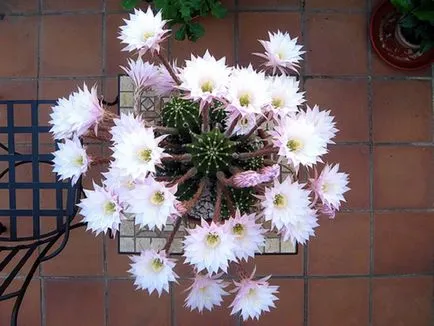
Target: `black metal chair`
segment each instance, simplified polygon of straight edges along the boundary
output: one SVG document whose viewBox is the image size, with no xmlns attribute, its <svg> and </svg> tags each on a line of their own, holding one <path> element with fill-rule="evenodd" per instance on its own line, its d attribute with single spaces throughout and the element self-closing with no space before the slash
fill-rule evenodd
<svg viewBox="0 0 434 326">
<path fill-rule="evenodd" d="M 84 223 L 71 224 L 77 212 L 77 205 L 82 192 L 81 179 L 74 187 L 67 181 L 61 181 L 51 172 L 53 155 L 51 153 L 58 147 L 49 134 L 48 117 L 50 106 L 54 105 L 56 101 L 0 101 L 0 260 L 0 274 L 8 268 L 8 273 L 0 277 L 0 301 L 16 298 L 11 315 L 11 326 L 17 326 L 18 313 L 26 291 L 36 270 L 41 263 L 54 257 L 62 251 L 68 241 L 70 230 L 84 225 Z M 24 274 L 24 279 L 17 291 L 12 284 L 26 263 L 30 263 L 32 267 Z"/>
</svg>

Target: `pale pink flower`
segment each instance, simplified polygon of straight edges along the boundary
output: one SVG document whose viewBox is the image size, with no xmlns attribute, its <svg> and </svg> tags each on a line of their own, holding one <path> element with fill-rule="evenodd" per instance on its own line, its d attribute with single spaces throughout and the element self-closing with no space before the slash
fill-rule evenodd
<svg viewBox="0 0 434 326">
<path fill-rule="evenodd" d="M 336 209 L 328 205 L 324 204 L 323 203 L 320 207 L 319 212 L 324 215 L 328 217 L 330 218 L 328 219 L 334 219 L 336 215 Z"/>
<path fill-rule="evenodd" d="M 271 181 L 278 177 L 280 173 L 280 168 L 278 164 L 273 165 L 265 167 L 260 169 L 259 172 L 251 170 L 241 172 L 233 175 L 232 180 L 234 186 L 241 188 L 252 187 L 262 183 L 266 183 Z"/>
<path fill-rule="evenodd" d="M 152 53 L 160 51 L 160 43 L 167 37 L 168 29 L 163 29 L 167 21 L 163 20 L 161 12 L 160 10 L 155 16 L 150 6 L 149 6 L 146 13 L 139 9 L 140 10 L 135 9 L 133 14 L 129 15 L 130 20 L 124 19 L 125 25 L 120 27 L 120 34 L 118 38 L 122 41 L 120 42 L 127 45 L 121 50 L 130 52 L 138 50 L 140 55 L 142 55 L 148 51 Z"/>
<path fill-rule="evenodd" d="M 348 183 L 348 174 L 342 172 L 338 172 L 339 168 L 339 164 L 333 165 L 326 164 L 318 177 L 310 180 L 312 190 L 314 191 L 317 196 L 321 199 L 322 203 L 326 205 L 331 208 L 338 210 L 340 207 L 341 202 L 346 202 L 343 194 L 349 190 Z"/>
<path fill-rule="evenodd" d="M 136 90 L 142 91 L 148 89 L 152 86 L 156 84 L 158 75 L 160 74 L 158 67 L 150 63 L 143 61 L 140 57 L 135 61 L 129 58 L 128 63 L 129 67 L 121 67 L 133 81 Z"/>
<path fill-rule="evenodd" d="M 250 278 L 243 279 L 239 282 L 234 281 L 236 288 L 232 292 L 236 292 L 236 296 L 230 306 L 232 309 L 231 316 L 239 311 L 244 321 L 250 318 L 253 319 L 258 319 L 263 312 L 269 312 L 271 308 L 275 308 L 275 301 L 279 300 L 276 295 L 278 292 L 278 286 L 269 285 L 268 281 L 271 276 L 265 277 L 258 280 L 252 280 L 254 271 Z"/>
<path fill-rule="evenodd" d="M 159 65 L 158 68 L 159 73 L 156 78 L 155 82 L 152 88 L 158 97 L 165 97 L 171 94 L 176 88 L 176 83 L 173 78 L 168 71 L 163 65 Z M 176 65 L 176 61 L 171 64 L 172 69 L 175 73 L 179 70 L 177 66 Z"/>
<path fill-rule="evenodd" d="M 266 59 L 265 66 L 272 69 L 274 75 L 277 69 L 283 74 L 287 73 L 287 70 L 292 70 L 296 72 L 299 67 L 299 62 L 302 60 L 301 55 L 305 53 L 305 51 L 301 51 L 302 46 L 297 44 L 297 38 L 292 39 L 288 33 L 283 33 L 278 30 L 277 33 L 268 33 L 269 37 L 269 41 L 259 40 L 265 50 L 265 53 L 253 53 L 256 55 Z"/>
<path fill-rule="evenodd" d="M 129 256 L 132 261 L 131 268 L 129 271 L 135 278 L 134 283 L 138 289 L 146 289 L 151 295 L 155 289 L 160 297 L 163 291 L 169 292 L 169 282 L 176 282 L 178 276 L 173 269 L 175 266 L 175 259 L 169 258 L 164 250 L 157 253 L 154 249 L 149 249 L 141 252 L 140 256 Z"/>
<path fill-rule="evenodd" d="M 228 295 L 228 293 L 223 289 L 229 285 L 225 282 L 219 278 L 223 275 L 221 273 L 213 276 L 208 275 L 196 274 L 193 283 L 186 291 L 190 291 L 185 301 L 185 306 L 191 310 L 197 309 L 200 313 L 205 309 L 210 311 L 216 306 L 220 306 L 223 300 L 223 296 Z"/>
<path fill-rule="evenodd" d="M 304 244 L 308 241 L 310 236 L 314 236 L 314 228 L 318 227 L 317 219 L 316 215 L 312 214 L 307 214 L 303 216 L 299 216 L 299 218 L 287 224 L 282 228 L 281 232 L 283 241 L 287 241 L 290 240 L 294 245 L 297 243 Z"/>
</svg>

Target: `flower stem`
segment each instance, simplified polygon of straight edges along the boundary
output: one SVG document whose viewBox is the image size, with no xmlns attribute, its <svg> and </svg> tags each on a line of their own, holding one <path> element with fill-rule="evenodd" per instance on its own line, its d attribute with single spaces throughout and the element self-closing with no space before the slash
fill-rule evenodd
<svg viewBox="0 0 434 326">
<path fill-rule="evenodd" d="M 249 159 L 254 157 L 265 156 L 271 154 L 277 154 L 278 150 L 277 148 L 270 147 L 266 147 L 259 150 L 252 152 L 238 153 L 234 153 L 233 156 L 235 159 L 246 160 L 244 159 Z"/>
<path fill-rule="evenodd" d="M 154 132 L 156 132 L 162 134 L 166 134 L 177 135 L 179 133 L 178 129 L 170 127 L 156 126 L 154 127 L 153 128 Z"/>
<path fill-rule="evenodd" d="M 227 186 L 223 187 L 223 194 L 227 204 L 229 211 L 231 215 L 235 215 L 235 213 L 236 209 L 233 201 L 227 187 L 225 187 Z"/>
<path fill-rule="evenodd" d="M 182 217 L 180 216 L 178 216 L 175 221 L 173 230 L 172 231 L 169 235 L 166 241 L 166 243 L 164 247 L 161 249 L 164 250 L 167 254 L 170 249 L 171 245 L 178 230 L 180 226 L 182 221 Z"/>
<path fill-rule="evenodd" d="M 236 125 L 237 124 L 240 117 L 241 116 L 237 116 L 232 122 L 228 129 L 226 130 L 224 134 L 226 137 L 230 137 Z"/>
<path fill-rule="evenodd" d="M 159 52 L 157 52 L 157 56 L 168 72 L 176 83 L 178 85 L 182 84 L 181 83 L 173 68 L 169 63 L 167 59 Z"/>
<path fill-rule="evenodd" d="M 217 187 L 217 192 L 216 190 L 217 195 L 216 198 L 214 211 L 212 221 L 215 223 L 219 222 L 219 220 L 221 216 L 222 196 L 222 192 L 224 185 L 220 182 L 218 182 Z"/>
<path fill-rule="evenodd" d="M 261 116 L 257 121 L 254 127 L 245 135 L 240 139 L 242 140 L 247 140 L 262 124 L 267 121 L 267 117 L 265 116 Z"/>
<path fill-rule="evenodd" d="M 169 156 L 161 158 L 162 161 L 165 162 L 173 162 L 171 161 L 180 162 L 189 162 L 193 159 L 192 158 L 191 154 L 185 153 L 187 154 L 172 154 Z"/>
<path fill-rule="evenodd" d="M 183 204 L 185 208 L 185 214 L 189 213 L 193 208 L 196 204 L 200 198 L 207 183 L 208 182 L 206 178 L 202 178 L 196 192 L 190 200 L 183 202 Z"/>
<path fill-rule="evenodd" d="M 192 167 L 182 176 L 176 180 L 173 184 L 180 185 L 189 179 L 193 177 L 197 174 L 197 168 L 193 167 Z"/>
<path fill-rule="evenodd" d="M 202 109 L 202 114 L 201 112 L 202 118 L 202 128 L 201 126 L 202 133 L 204 133 L 209 132 L 210 128 L 209 123 L 209 106 L 207 102 Z"/>
</svg>

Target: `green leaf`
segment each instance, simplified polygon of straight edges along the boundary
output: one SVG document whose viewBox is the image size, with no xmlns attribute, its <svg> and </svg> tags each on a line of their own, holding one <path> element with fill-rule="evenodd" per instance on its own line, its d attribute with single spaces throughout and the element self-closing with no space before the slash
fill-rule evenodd
<svg viewBox="0 0 434 326">
<path fill-rule="evenodd" d="M 122 5 L 123 9 L 128 10 L 130 10 L 136 7 L 139 2 L 139 0 L 122 0 Z"/>
<path fill-rule="evenodd" d="M 433 10 L 414 10 L 413 13 L 418 19 L 423 21 L 434 22 L 434 7 Z"/>
<path fill-rule="evenodd" d="M 187 31 L 187 35 L 189 40 L 194 42 L 198 40 L 199 38 L 203 36 L 205 32 L 204 28 L 201 24 L 197 23 L 192 23 L 187 25 L 188 30 Z"/>
<path fill-rule="evenodd" d="M 211 11 L 212 15 L 217 18 L 224 18 L 227 13 L 227 12 L 226 8 L 223 7 L 220 1 L 219 1 L 212 3 Z"/>
<path fill-rule="evenodd" d="M 181 41 L 185 39 L 186 35 L 186 25 L 182 25 L 177 31 L 175 34 L 175 39 Z"/>
<path fill-rule="evenodd" d="M 191 8 L 183 2 L 181 2 L 181 5 L 179 9 L 181 16 L 184 20 L 184 21 L 188 21 L 191 20 Z"/>
<path fill-rule="evenodd" d="M 392 5 L 396 7 L 398 10 L 399 11 L 403 13 L 409 12 L 412 8 L 412 4 L 410 0 L 391 0 Z"/>
</svg>

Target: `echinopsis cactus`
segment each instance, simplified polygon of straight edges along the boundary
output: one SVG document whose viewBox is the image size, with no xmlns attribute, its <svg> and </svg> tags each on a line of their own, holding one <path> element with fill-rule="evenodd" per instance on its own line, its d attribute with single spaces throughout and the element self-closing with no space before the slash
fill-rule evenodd
<svg viewBox="0 0 434 326">
<path fill-rule="evenodd" d="M 264 72 L 251 67 L 227 67 L 224 58 L 217 60 L 207 50 L 203 57 L 192 56 L 182 68 L 169 63 L 161 53 L 160 44 L 169 32 L 160 16 L 149 9 L 146 13 L 137 9 L 121 28 L 119 37 L 126 46 L 124 50 L 138 53 L 138 60 L 129 60 L 129 67 L 123 68 L 134 83 L 135 113 L 117 116 L 105 109 L 98 98 L 96 87 L 89 90 L 86 85 L 66 98 L 60 98 L 51 115 L 52 132 L 55 139 L 63 141 L 54 155 L 54 170 L 61 179 L 70 179 L 74 183 L 93 165 L 103 163 L 109 164 L 101 185 L 94 184 L 93 190 L 87 190 L 79 206 L 88 228 L 97 233 L 116 232 L 126 217 L 134 218 L 136 224 L 143 228 L 163 230 L 169 221 L 175 225 L 162 251 L 146 250 L 133 258 L 130 271 L 138 288 L 161 294 L 169 291 L 169 284 L 178 278 L 174 271 L 175 259 L 169 257 L 171 245 L 176 231 L 184 219 L 197 220 L 196 226 L 187 230 L 183 244 L 185 263 L 192 265 L 196 274 L 186 299 L 186 307 L 201 312 L 221 304 L 223 296 L 236 293 L 230 306 L 232 314 L 239 313 L 243 319 L 257 318 L 275 304 L 278 287 L 268 284 L 269 277 L 257 279 L 243 271 L 242 262 L 252 258 L 264 244 L 267 225 L 278 232 L 285 241 L 303 244 L 314 234 L 319 214 L 333 218 L 344 199 L 343 195 L 348 189 L 348 175 L 338 171 L 339 165 L 325 165 L 320 173 L 315 166 L 321 160 L 337 131 L 334 120 L 328 111 L 303 106 L 304 98 L 296 78 L 289 76 L 290 71 L 296 71 L 302 55 L 301 46 L 285 32 L 269 33 L 269 41 L 260 41 L 266 52 L 258 55 L 266 59 Z M 142 93 L 149 90 L 170 98 L 162 109 L 160 125 L 152 126 L 140 116 L 140 100 Z M 82 143 L 83 137 L 111 141 L 113 154 L 109 157 L 90 157 Z M 141 60 L 141 56 L 148 51 L 162 62 L 159 66 Z M 225 272 L 232 275 L 235 287 L 232 291 L 225 291 L 229 285 L 220 278 Z M 281 165 L 292 172 L 286 179 L 280 180 Z M 310 176 L 305 184 L 298 180 L 302 172 Z M 197 206 L 205 201 L 208 205 L 206 210 L 197 210 Z"/>
</svg>

